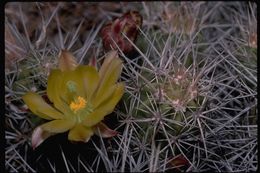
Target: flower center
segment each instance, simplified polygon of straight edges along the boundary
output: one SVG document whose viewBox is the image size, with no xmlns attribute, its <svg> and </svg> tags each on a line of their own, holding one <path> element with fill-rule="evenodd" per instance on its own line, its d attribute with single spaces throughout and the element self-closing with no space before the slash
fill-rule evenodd
<svg viewBox="0 0 260 173">
<path fill-rule="evenodd" d="M 80 110 L 85 108 L 86 106 L 87 101 L 83 98 L 79 96 L 78 96 L 75 100 L 70 103 L 70 109 L 75 113 L 76 113 Z"/>
</svg>

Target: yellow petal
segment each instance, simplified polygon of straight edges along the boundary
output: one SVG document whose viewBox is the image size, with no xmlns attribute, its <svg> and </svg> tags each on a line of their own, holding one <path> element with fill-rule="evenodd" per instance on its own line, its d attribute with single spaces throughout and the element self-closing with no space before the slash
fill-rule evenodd
<svg viewBox="0 0 260 173">
<path fill-rule="evenodd" d="M 54 120 L 44 124 L 41 126 L 43 130 L 50 132 L 57 133 L 62 133 L 68 131 L 68 130 L 73 128 L 75 124 L 75 120 L 73 119 L 67 120 L 69 119 L 66 119 L 62 120 Z"/>
<path fill-rule="evenodd" d="M 62 72 L 58 69 L 54 69 L 54 71 L 53 69 L 48 77 L 47 86 L 47 92 L 48 98 L 49 98 L 51 102 L 53 102 L 55 107 L 62 112 L 65 113 L 69 111 L 71 111 L 70 110 L 66 103 L 60 99 L 64 96 L 61 96 L 65 93 L 61 92 L 61 88 L 62 76 L 63 76 Z"/>
<path fill-rule="evenodd" d="M 48 83 L 47 88 L 47 92 L 48 98 L 49 98 L 51 102 L 55 102 L 55 99 L 59 98 L 58 97 L 58 92 L 57 94 L 58 86 L 60 86 L 60 81 L 62 74 L 60 70 L 56 69 L 55 69 L 51 71 L 49 77 L 48 75 L 47 85 Z M 57 100 L 56 102 L 58 102 Z"/>
<path fill-rule="evenodd" d="M 34 130 L 32 134 L 32 141 L 31 139 L 33 149 L 35 149 L 37 147 L 45 140 L 49 137 L 53 135 L 55 135 L 55 133 L 47 132 L 49 131 L 44 131 L 41 126 L 39 126 L 35 129 Z"/>
<path fill-rule="evenodd" d="M 83 122 L 84 125 L 88 127 L 94 126 L 102 120 L 103 120 L 105 116 L 111 113 L 114 109 L 117 103 L 118 103 L 122 96 L 124 92 L 124 84 L 122 83 L 118 83 L 115 91 L 111 97 L 112 98 L 107 99 L 107 101 L 105 101 L 96 108 L 94 110 L 94 112 L 93 112 L 87 116 Z"/>
<path fill-rule="evenodd" d="M 61 69 L 63 71 L 70 71 L 75 69 L 77 65 L 77 63 L 75 59 L 75 58 L 72 53 L 66 50 L 61 50 L 58 56 L 59 56 L 59 69 Z"/>
<path fill-rule="evenodd" d="M 109 51 L 106 55 L 103 63 L 99 71 L 99 74 L 102 79 L 105 75 L 107 71 L 110 66 L 111 61 L 115 58 L 118 57 L 117 51 L 113 50 L 111 51 Z"/>
<path fill-rule="evenodd" d="M 96 69 L 92 66 L 80 66 L 76 69 L 80 72 L 82 79 L 83 83 L 85 92 L 87 98 L 91 99 L 92 95 L 97 88 L 99 80 L 99 75 Z"/>
<path fill-rule="evenodd" d="M 86 120 L 83 120 L 82 124 L 87 127 L 91 127 L 99 123 L 106 115 L 110 113 L 110 112 L 103 110 L 95 110 L 95 111 L 89 114 L 85 119 Z"/>
<path fill-rule="evenodd" d="M 118 134 L 118 132 L 109 128 L 109 127 L 105 125 L 107 124 L 105 124 L 101 122 L 99 123 L 93 127 L 93 129 L 95 134 L 104 138 L 107 138 L 112 137 Z"/>
<path fill-rule="evenodd" d="M 79 124 L 77 125 L 72 129 L 70 131 L 68 135 L 68 139 L 72 141 L 75 141 L 80 142 L 78 141 L 84 142 L 88 142 L 88 141 L 93 134 L 93 130 L 91 128 L 83 126 L 84 125 Z"/>
<path fill-rule="evenodd" d="M 110 52 L 109 52 L 105 59 L 103 64 L 100 69 L 99 73 L 100 77 L 100 81 L 98 89 L 96 95 L 98 97 L 102 96 L 111 85 L 115 84 L 115 83 L 118 79 L 121 73 L 122 69 L 122 62 L 119 58 L 116 52 L 114 51 Z"/>
<path fill-rule="evenodd" d="M 93 108 L 95 109 L 97 107 L 102 103 L 105 101 L 106 101 L 111 98 L 117 87 L 117 84 L 116 84 L 112 86 L 108 88 L 107 88 L 106 92 L 101 96 L 97 97 L 96 95 L 95 99 L 94 97 L 91 103 L 93 104 Z"/>
<path fill-rule="evenodd" d="M 116 105 L 119 101 L 123 95 L 124 91 L 125 85 L 124 83 L 118 83 L 117 85 L 116 83 L 116 88 L 112 96 L 109 98 L 105 100 L 99 105 L 98 104 L 98 108 L 97 106 L 96 109 L 100 109 L 105 110 L 109 112 L 112 112 Z"/>
<path fill-rule="evenodd" d="M 58 111 L 51 106 L 46 103 L 41 96 L 37 94 L 32 92 L 27 92 L 22 98 L 26 104 L 32 112 L 40 117 L 48 120 L 53 119 L 62 119 L 63 117 L 63 115 Z"/>
</svg>

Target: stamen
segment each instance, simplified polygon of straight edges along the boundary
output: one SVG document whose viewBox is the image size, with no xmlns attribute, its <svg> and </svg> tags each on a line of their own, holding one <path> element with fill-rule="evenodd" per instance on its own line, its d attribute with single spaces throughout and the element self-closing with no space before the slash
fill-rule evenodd
<svg viewBox="0 0 260 173">
<path fill-rule="evenodd" d="M 77 99 L 74 100 L 76 101 L 71 102 L 70 107 L 70 109 L 74 111 L 74 113 L 77 113 L 77 111 L 86 107 L 86 103 L 87 103 L 85 99 L 79 96 L 78 95 Z"/>
</svg>

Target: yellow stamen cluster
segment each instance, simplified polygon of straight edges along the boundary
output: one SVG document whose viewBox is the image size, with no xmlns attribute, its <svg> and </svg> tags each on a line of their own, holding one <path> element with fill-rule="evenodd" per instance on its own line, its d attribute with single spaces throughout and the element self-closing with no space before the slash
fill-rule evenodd
<svg viewBox="0 0 260 173">
<path fill-rule="evenodd" d="M 86 104 L 86 100 L 83 98 L 79 96 L 78 95 L 77 99 L 74 100 L 76 101 L 71 102 L 70 107 L 70 109 L 74 111 L 75 114 L 78 110 L 85 108 Z"/>
</svg>

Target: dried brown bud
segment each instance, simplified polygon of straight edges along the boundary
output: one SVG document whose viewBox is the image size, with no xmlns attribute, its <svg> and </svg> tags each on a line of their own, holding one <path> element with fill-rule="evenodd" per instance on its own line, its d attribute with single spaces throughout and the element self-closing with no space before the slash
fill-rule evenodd
<svg viewBox="0 0 260 173">
<path fill-rule="evenodd" d="M 133 43 L 136 40 L 138 32 L 138 27 L 141 27 L 142 23 L 142 16 L 136 11 L 131 11 L 127 13 L 126 13 L 122 16 L 118 18 L 117 18 L 112 22 L 110 22 L 104 26 L 103 27 L 100 32 L 103 42 L 103 46 L 106 51 L 112 50 L 113 49 L 117 49 L 117 45 L 124 53 L 128 53 L 132 51 L 133 47 L 129 41 L 125 38 L 123 34 L 125 34 Z"/>
</svg>

